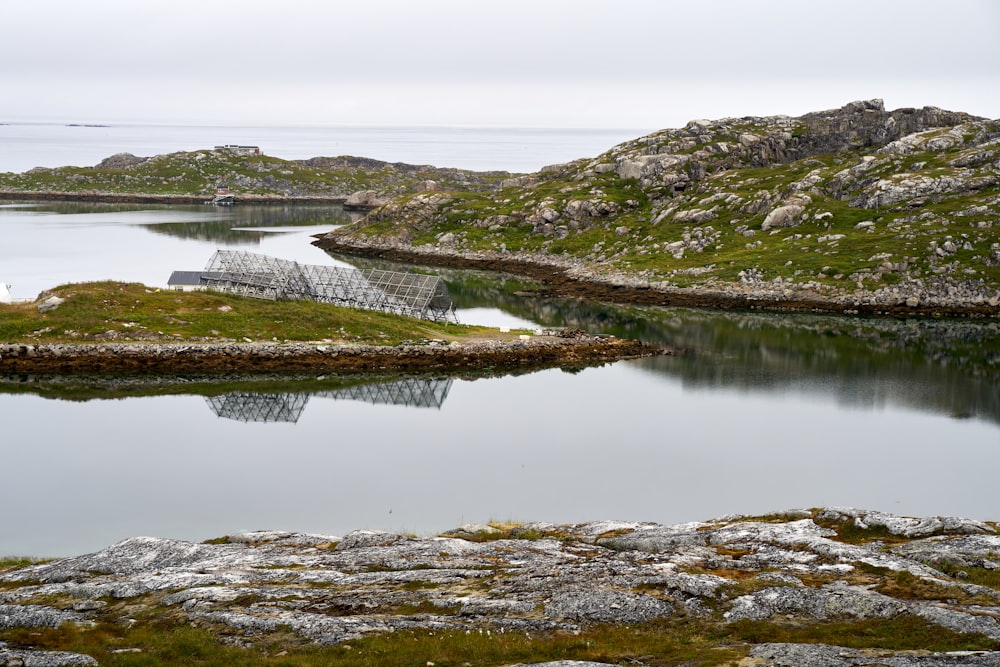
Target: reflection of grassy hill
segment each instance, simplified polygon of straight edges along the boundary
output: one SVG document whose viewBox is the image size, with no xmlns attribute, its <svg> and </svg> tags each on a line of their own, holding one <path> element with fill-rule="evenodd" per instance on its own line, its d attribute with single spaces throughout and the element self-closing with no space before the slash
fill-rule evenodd
<svg viewBox="0 0 1000 667">
<path fill-rule="evenodd" d="M 235 374 L 229 377 L 213 377 L 127 376 L 119 377 L 66 375 L 19 381 L 0 377 L 0 393 L 19 394 L 33 394 L 52 399 L 76 401 L 100 400 L 150 396 L 195 395 L 211 397 L 237 392 L 286 393 L 312 393 L 337 390 L 373 382 L 373 378 L 358 376 L 297 376 L 292 374 L 260 377 L 255 375 L 243 376 Z M 377 378 L 381 383 L 385 378 Z"/>
<path fill-rule="evenodd" d="M 145 204 L 62 201 L 33 202 L 26 210 L 34 214 L 56 213 L 62 215 L 111 215 L 140 212 L 144 215 L 130 219 L 131 224 L 138 224 L 151 232 L 183 239 L 194 239 L 235 244 L 259 242 L 265 232 L 260 229 L 290 227 L 316 227 L 319 234 L 333 227 L 349 224 L 361 214 L 348 211 L 338 204 L 275 203 L 228 207 L 212 207 L 201 205 L 150 203 Z"/>
<path fill-rule="evenodd" d="M 302 198 L 343 198 L 356 191 L 374 190 L 383 195 L 403 194 L 424 188 L 427 181 L 433 181 L 438 187 L 476 191 L 494 188 L 502 179 L 511 176 L 505 172 L 475 172 L 464 170 L 390 163 L 367 159 L 346 157 L 292 161 L 269 156 L 242 156 L 220 151 L 204 150 L 192 152 L 181 152 L 144 158 L 127 155 L 114 156 L 93 167 L 36 168 L 20 174 L 0 173 L 0 193 L 62 193 L 89 196 L 102 193 L 137 195 L 180 195 L 210 198 L 218 184 L 227 184 L 238 197 L 260 196 Z"/>
<path fill-rule="evenodd" d="M 290 226 L 311 226 L 322 227 L 324 231 L 332 226 L 349 224 L 353 219 L 351 214 L 338 206 L 284 205 L 272 204 L 224 208 L 218 220 L 205 220 L 194 222 L 154 224 L 147 224 L 143 227 L 151 232 L 179 238 L 195 239 L 237 244 L 258 242 L 267 232 L 251 230 L 255 228 L 266 228 Z"/>
<path fill-rule="evenodd" d="M 658 374 L 678 377 L 688 386 L 759 392 L 817 392 L 837 395 L 841 401 L 874 405 L 887 401 L 956 416 L 976 416 L 1000 423 L 1000 322 L 989 320 L 858 318 L 802 314 L 786 315 L 637 307 L 531 295 L 539 286 L 515 278 L 476 271 L 441 268 L 431 271 L 447 280 L 450 293 L 459 308 L 500 307 L 503 311 L 548 327 L 570 327 L 663 345 L 679 351 L 677 355 L 630 362 Z M 400 265 L 366 260 L 387 269 L 398 269 Z"/>
<path fill-rule="evenodd" d="M 305 394 L 332 393 L 373 384 L 386 385 L 400 379 L 393 376 L 339 375 L 254 374 L 244 375 L 234 373 L 229 375 L 195 376 L 163 376 L 153 375 L 108 377 L 69 375 L 27 379 L 0 377 L 0 394 L 31 394 L 52 399 L 76 401 L 103 400 L 136 397 L 186 395 L 217 397 L 235 393 L 286 394 Z M 420 376 L 408 375 L 406 380 Z"/>
<path fill-rule="evenodd" d="M 684 353 L 664 360 L 639 360 L 633 363 L 655 373 L 678 377 L 687 387 L 722 388 L 758 393 L 797 393 L 831 395 L 844 404 L 874 408 L 889 402 L 957 417 L 976 417 L 1000 424 L 1000 323 L 977 321 L 864 319 L 812 316 L 743 315 L 680 311 L 642 310 L 644 328 L 658 327 L 660 340 L 667 339 Z"/>
</svg>

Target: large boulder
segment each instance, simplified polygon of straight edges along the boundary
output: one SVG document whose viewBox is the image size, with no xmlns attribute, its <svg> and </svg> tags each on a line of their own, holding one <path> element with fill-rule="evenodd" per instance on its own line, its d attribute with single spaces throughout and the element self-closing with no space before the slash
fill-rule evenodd
<svg viewBox="0 0 1000 667">
<path fill-rule="evenodd" d="M 802 215 L 805 211 L 806 207 L 811 201 L 810 197 L 803 195 L 798 195 L 787 200 L 781 205 L 771 210 L 765 218 L 761 226 L 762 231 L 767 231 L 774 228 L 791 227 L 799 225 L 802 221 Z"/>
<path fill-rule="evenodd" d="M 356 191 L 348 196 L 343 205 L 348 208 L 375 208 L 384 205 L 387 200 L 383 198 L 374 190 L 366 190 L 362 191 Z"/>
</svg>

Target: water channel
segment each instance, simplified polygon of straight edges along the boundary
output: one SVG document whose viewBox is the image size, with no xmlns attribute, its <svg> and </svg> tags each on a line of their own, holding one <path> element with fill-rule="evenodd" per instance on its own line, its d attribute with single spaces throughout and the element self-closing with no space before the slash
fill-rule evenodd
<svg viewBox="0 0 1000 667">
<path fill-rule="evenodd" d="M 514 277 L 441 269 L 465 323 L 564 325 L 668 343 L 678 355 L 588 368 L 552 369 L 502 376 L 145 378 L 0 378 L 0 454 L 4 471 L 0 555 L 50 556 L 84 553 L 136 534 L 201 540 L 241 530 L 284 529 L 338 535 L 360 527 L 428 534 L 487 519 L 566 522 L 616 518 L 670 523 L 810 506 L 854 506 L 912 515 L 956 515 L 995 520 L 1000 493 L 993 479 L 1000 455 L 1000 322 L 991 321 L 898 320 L 721 313 L 608 305 L 534 296 L 536 286 Z M 0 278 L 22 297 L 61 283 L 110 278 L 164 286 L 171 269 L 200 269 L 216 248 L 242 248 L 308 263 L 367 263 L 361 258 L 330 257 L 308 244 L 312 237 L 350 219 L 339 209 L 304 207 L 186 207 L 7 204 L 0 207 Z"/>
</svg>

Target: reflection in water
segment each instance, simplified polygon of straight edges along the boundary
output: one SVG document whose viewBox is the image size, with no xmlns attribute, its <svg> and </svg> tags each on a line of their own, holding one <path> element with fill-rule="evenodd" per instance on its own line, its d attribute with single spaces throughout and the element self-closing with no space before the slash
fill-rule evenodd
<svg viewBox="0 0 1000 667">
<path fill-rule="evenodd" d="M 298 421 L 309 400 L 309 394 L 283 393 L 237 392 L 218 396 L 210 396 L 205 399 L 212 411 L 219 417 L 244 422 L 287 422 L 294 423 Z"/>
<path fill-rule="evenodd" d="M 38 216 L 57 214 L 61 222 L 95 224 L 99 222 L 116 221 L 127 225 L 140 226 L 149 231 L 177 238 L 227 244 L 256 243 L 271 228 L 322 226 L 326 228 L 348 224 L 360 217 L 360 213 L 347 211 L 337 204 L 316 205 L 304 204 L 268 204 L 226 207 L 199 205 L 109 203 L 84 202 L 33 202 L 29 204 L 4 205 L 10 215 L 27 214 Z"/>
<path fill-rule="evenodd" d="M 681 378 L 687 387 L 773 394 L 787 392 L 832 396 L 841 405 L 878 407 L 890 403 L 962 418 L 979 417 L 1000 424 L 1000 321 L 988 320 L 860 318 L 833 316 L 721 312 L 629 306 L 533 296 L 539 286 L 518 278 L 476 271 L 445 269 L 427 269 L 444 277 L 458 309 L 491 305 L 539 325 L 553 327 L 566 326 L 666 345 L 678 351 L 676 357 L 648 359 L 632 363 L 650 372 Z M 380 268 L 407 266 L 381 262 Z"/>
<path fill-rule="evenodd" d="M 407 378 L 393 382 L 381 382 L 352 386 L 341 389 L 313 393 L 291 392 L 270 393 L 254 392 L 238 392 L 205 397 L 210 408 L 218 417 L 245 422 L 298 422 L 311 396 L 341 400 L 363 401 L 372 404 L 395 405 L 420 408 L 441 408 L 451 388 L 452 379 L 433 379 Z"/>
<path fill-rule="evenodd" d="M 358 214 L 346 211 L 339 206 L 285 205 L 256 205 L 252 206 L 217 207 L 190 207 L 203 212 L 207 208 L 213 209 L 213 219 L 190 221 L 180 223 L 149 224 L 144 227 L 152 232 L 183 239 L 193 239 L 225 244 L 256 244 L 267 232 L 258 228 L 272 228 L 306 226 L 322 226 L 327 228 L 347 224 L 358 218 Z M 174 212 L 180 207 L 170 207 Z"/>
<path fill-rule="evenodd" d="M 349 400 L 360 401 L 372 404 L 380 404 L 422 408 L 430 408 L 441 409 L 452 386 L 453 379 L 432 379 L 406 378 L 395 382 L 358 385 L 337 390 L 318 392 L 315 396 L 340 400 Z"/>
</svg>

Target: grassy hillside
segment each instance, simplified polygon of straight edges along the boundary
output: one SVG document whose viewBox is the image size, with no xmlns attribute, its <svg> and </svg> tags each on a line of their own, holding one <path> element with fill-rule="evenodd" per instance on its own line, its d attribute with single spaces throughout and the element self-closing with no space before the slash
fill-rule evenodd
<svg viewBox="0 0 1000 667">
<path fill-rule="evenodd" d="M 94 166 L 67 166 L 55 168 L 36 168 L 22 174 L 0 173 L 0 192 L 48 192 L 88 194 L 98 193 L 196 196 L 210 198 L 218 184 L 227 184 L 237 197 L 258 196 L 289 197 L 345 197 L 356 191 L 374 190 L 384 195 L 411 192 L 426 187 L 426 181 L 432 181 L 439 187 L 477 190 L 493 187 L 509 174 L 505 172 L 480 172 L 383 162 L 368 159 L 345 157 L 293 161 L 265 155 L 249 156 L 214 150 L 180 152 L 145 158 L 124 154 L 112 156 Z"/>
<path fill-rule="evenodd" d="M 933 108 L 884 111 L 877 103 L 855 103 L 842 109 L 795 118 L 779 117 L 694 121 L 683 128 L 659 132 L 617 146 L 603 154 L 508 181 L 499 193 L 450 192 L 409 194 L 374 212 L 340 235 L 389 239 L 398 244 L 462 253 L 524 253 L 566 260 L 598 273 L 625 274 L 637 280 L 672 286 L 792 285 L 823 293 L 884 289 L 913 282 L 962 284 L 988 298 L 1000 289 L 1000 123 Z"/>
</svg>

